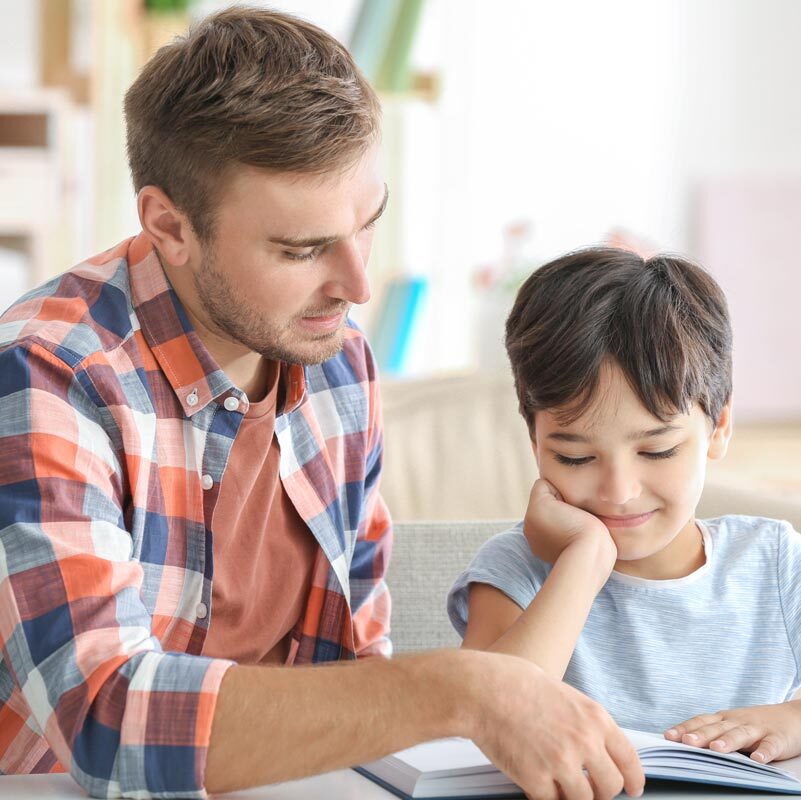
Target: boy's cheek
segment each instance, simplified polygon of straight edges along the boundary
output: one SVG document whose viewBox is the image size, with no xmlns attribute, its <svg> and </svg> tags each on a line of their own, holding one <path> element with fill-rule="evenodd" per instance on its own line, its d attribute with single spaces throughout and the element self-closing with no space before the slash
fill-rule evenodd
<svg viewBox="0 0 801 800">
<path fill-rule="evenodd" d="M 581 508 L 590 505 L 586 490 L 582 485 L 582 481 L 575 476 L 565 475 L 565 470 L 572 469 L 568 467 L 559 468 L 559 464 L 554 468 L 544 468 L 539 475 L 553 485 L 567 504 Z"/>
</svg>

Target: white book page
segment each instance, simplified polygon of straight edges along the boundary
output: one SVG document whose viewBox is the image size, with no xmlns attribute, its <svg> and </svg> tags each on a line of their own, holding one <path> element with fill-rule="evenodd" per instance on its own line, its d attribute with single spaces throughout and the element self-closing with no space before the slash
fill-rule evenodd
<svg viewBox="0 0 801 800">
<path fill-rule="evenodd" d="M 782 761 L 771 762 L 766 765 L 755 761 L 744 754 L 737 752 L 724 754 L 704 748 L 700 748 L 677 742 L 669 741 L 659 734 L 637 731 L 630 729 L 623 729 L 626 735 L 638 751 L 658 749 L 663 752 L 670 750 L 676 752 L 677 756 L 681 753 L 686 753 L 691 760 L 695 755 L 705 754 L 720 758 L 724 761 L 743 765 L 755 770 L 765 773 L 779 771 L 787 773 L 801 780 L 801 756 Z M 711 775 L 721 774 L 714 768 L 712 760 L 706 760 L 706 770 Z"/>
<path fill-rule="evenodd" d="M 427 742 L 395 753 L 394 758 L 404 762 L 416 770 L 423 773 L 459 771 L 490 767 L 495 769 L 489 760 L 471 740 L 460 738 L 448 738 Z"/>
</svg>

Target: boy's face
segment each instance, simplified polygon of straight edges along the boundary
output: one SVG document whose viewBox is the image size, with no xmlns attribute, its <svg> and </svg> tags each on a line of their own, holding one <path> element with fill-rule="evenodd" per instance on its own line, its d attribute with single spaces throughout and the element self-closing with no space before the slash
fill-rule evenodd
<svg viewBox="0 0 801 800">
<path fill-rule="evenodd" d="M 675 415 L 667 425 L 651 414 L 642 404 L 617 365 L 610 364 L 602 369 L 594 401 L 579 419 L 563 427 L 551 411 L 536 412 L 534 449 L 541 476 L 553 484 L 566 502 L 596 516 L 607 526 L 618 550 L 617 571 L 657 579 L 675 577 L 697 567 L 703 553 L 701 538 L 693 517 L 703 488 L 707 458 L 722 458 L 731 434 L 731 409 L 728 403 L 714 428 L 697 403 L 688 414 Z"/>
</svg>

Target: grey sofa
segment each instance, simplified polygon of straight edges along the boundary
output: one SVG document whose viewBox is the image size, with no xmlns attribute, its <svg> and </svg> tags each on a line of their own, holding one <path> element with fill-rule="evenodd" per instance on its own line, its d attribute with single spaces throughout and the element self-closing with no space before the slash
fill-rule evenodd
<svg viewBox="0 0 801 800">
<path fill-rule="evenodd" d="M 459 645 L 460 640 L 448 619 L 445 607 L 448 590 L 455 579 L 467 565 L 475 552 L 488 537 L 512 525 L 512 521 L 479 521 L 447 522 L 396 523 L 393 551 L 387 578 L 392 600 L 391 635 L 396 653 Z"/>
</svg>

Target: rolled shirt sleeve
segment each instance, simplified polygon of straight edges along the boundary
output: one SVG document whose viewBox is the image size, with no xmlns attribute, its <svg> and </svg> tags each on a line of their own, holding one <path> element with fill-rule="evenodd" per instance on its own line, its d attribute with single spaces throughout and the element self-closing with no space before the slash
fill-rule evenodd
<svg viewBox="0 0 801 800">
<path fill-rule="evenodd" d="M 101 415 L 115 412 L 94 402 L 86 371 L 76 372 L 50 349 L 31 343 L 9 347 L 0 354 L 0 568 L 2 660 L 0 678 L 6 708 L 45 740 L 60 762 L 85 789 L 96 797 L 204 797 L 205 762 L 218 690 L 225 671 L 233 662 L 163 651 L 142 598 L 143 573 L 126 526 L 125 483 L 137 477 L 122 465 Z"/>
</svg>

